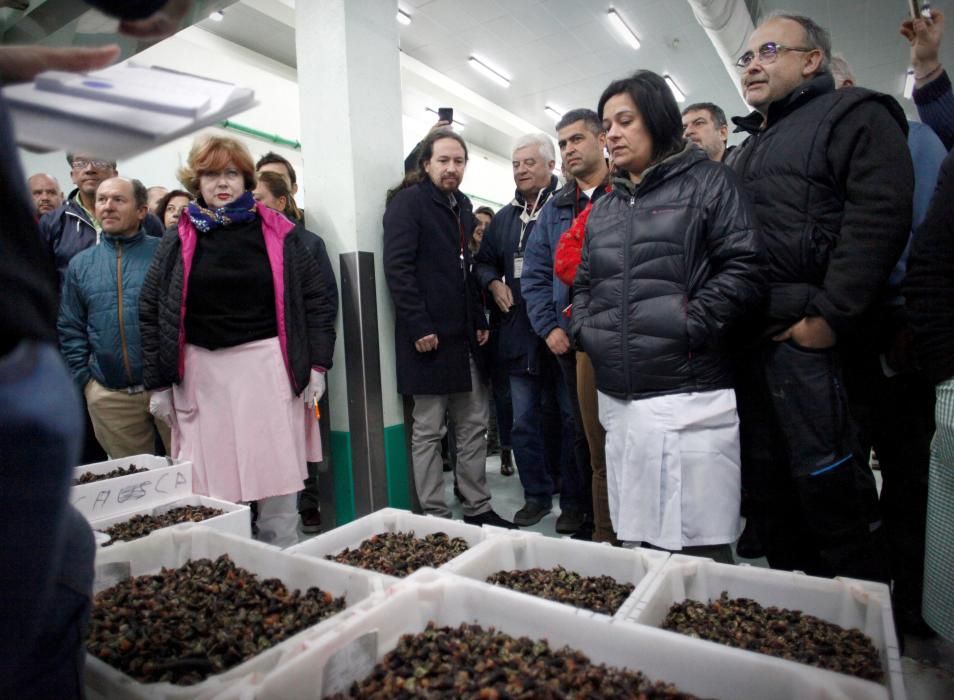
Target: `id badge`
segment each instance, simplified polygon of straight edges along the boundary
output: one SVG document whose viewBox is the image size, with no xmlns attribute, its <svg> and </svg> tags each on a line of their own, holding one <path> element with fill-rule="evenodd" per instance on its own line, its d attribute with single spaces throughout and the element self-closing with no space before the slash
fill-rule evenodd
<svg viewBox="0 0 954 700">
<path fill-rule="evenodd" d="M 524 260 L 524 256 L 519 253 L 515 253 L 513 260 L 514 266 L 513 279 L 517 280 L 522 277 L 522 273 Z"/>
</svg>

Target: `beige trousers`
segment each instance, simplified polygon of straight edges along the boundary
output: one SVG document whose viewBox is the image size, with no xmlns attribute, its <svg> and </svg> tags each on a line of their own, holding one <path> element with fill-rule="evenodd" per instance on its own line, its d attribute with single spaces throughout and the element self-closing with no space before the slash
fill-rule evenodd
<svg viewBox="0 0 954 700">
<path fill-rule="evenodd" d="M 592 474 L 592 492 L 594 516 L 594 526 L 593 541 L 619 544 L 610 516 L 605 451 L 605 432 L 599 420 L 599 411 L 594 368 L 587 354 L 577 350 L 577 395 L 589 449 Z"/>
<path fill-rule="evenodd" d="M 112 460 L 138 454 L 151 454 L 155 453 L 154 428 L 158 430 L 168 455 L 171 448 L 170 429 L 164 422 L 155 419 L 149 412 L 150 392 L 146 391 L 130 395 L 124 391 L 108 389 L 92 378 L 84 389 L 85 398 L 96 438 Z"/>
</svg>

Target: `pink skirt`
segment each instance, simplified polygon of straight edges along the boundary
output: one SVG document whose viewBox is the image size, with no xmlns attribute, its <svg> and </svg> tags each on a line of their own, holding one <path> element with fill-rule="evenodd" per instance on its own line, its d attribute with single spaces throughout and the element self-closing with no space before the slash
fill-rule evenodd
<svg viewBox="0 0 954 700">
<path fill-rule="evenodd" d="M 173 439 L 173 455 L 194 463 L 193 484 L 195 493 L 234 502 L 244 502 L 299 492 L 307 475 L 306 461 L 321 461 L 319 425 L 312 408 L 293 394 L 282 356 L 278 337 L 213 351 L 186 344 L 183 381 L 172 389 L 177 424 Z"/>
</svg>

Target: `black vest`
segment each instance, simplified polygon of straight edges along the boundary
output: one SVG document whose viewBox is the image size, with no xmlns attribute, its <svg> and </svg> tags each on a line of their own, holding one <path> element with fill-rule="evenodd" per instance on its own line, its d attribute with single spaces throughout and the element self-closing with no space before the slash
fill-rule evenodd
<svg viewBox="0 0 954 700">
<path fill-rule="evenodd" d="M 795 320 L 802 317 L 808 304 L 823 283 L 831 251 L 838 241 L 844 208 L 846 183 L 836 181 L 828 160 L 828 146 L 832 131 L 841 118 L 861 103 L 870 100 L 882 102 L 891 109 L 889 96 L 861 88 L 834 89 L 832 75 L 825 73 L 816 76 L 799 87 L 788 97 L 770 105 L 766 129 L 761 129 L 762 116 L 757 113 L 733 120 L 740 130 L 752 134 L 726 158 L 726 164 L 738 173 L 764 242 L 771 289 L 768 312 L 769 319 Z"/>
</svg>

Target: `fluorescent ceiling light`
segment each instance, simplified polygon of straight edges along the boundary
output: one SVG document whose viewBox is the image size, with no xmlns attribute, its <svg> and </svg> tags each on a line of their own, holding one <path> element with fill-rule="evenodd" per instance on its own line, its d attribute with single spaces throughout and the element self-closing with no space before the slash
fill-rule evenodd
<svg viewBox="0 0 954 700">
<path fill-rule="evenodd" d="M 685 102 L 686 98 L 684 94 L 676 84 L 672 77 L 668 75 L 664 75 L 664 79 L 667 84 L 672 92 L 677 102 L 681 103 Z"/>
<path fill-rule="evenodd" d="M 402 25 L 407 26 L 411 24 L 412 20 L 411 16 L 407 13 L 399 9 L 398 8 L 396 20 Z"/>
<path fill-rule="evenodd" d="M 503 87 L 509 87 L 511 80 L 493 69 L 472 55 L 468 60 L 471 66 L 480 73 L 492 81 Z"/>
<path fill-rule="evenodd" d="M 555 120 L 559 120 L 563 116 L 562 112 L 548 105 L 543 109 L 549 116 Z"/>
<path fill-rule="evenodd" d="M 904 99 L 910 99 L 912 98 L 915 81 L 914 73 L 913 69 L 907 69 L 903 92 Z"/>
<path fill-rule="evenodd" d="M 456 118 L 452 120 L 452 124 L 455 124 L 463 129 L 467 125 L 459 121 Z M 438 110 L 431 107 L 426 107 L 425 110 L 434 114 L 440 116 Z"/>
<path fill-rule="evenodd" d="M 210 20 L 218 22 L 222 21 L 224 18 L 224 13 L 221 11 L 216 11 L 211 13 L 209 17 Z"/>
<path fill-rule="evenodd" d="M 608 10 L 608 17 L 611 23 L 621 37 L 634 49 L 640 49 L 640 40 L 625 22 L 615 9 Z"/>
</svg>

